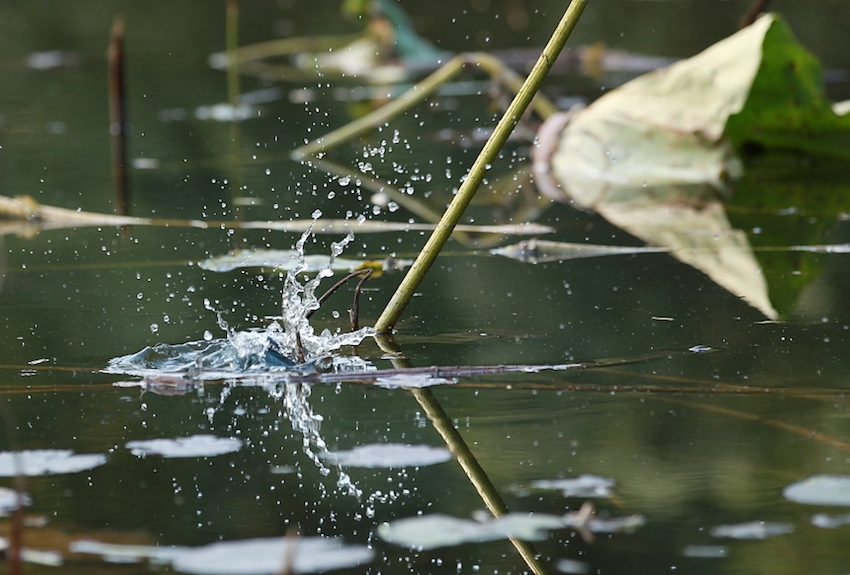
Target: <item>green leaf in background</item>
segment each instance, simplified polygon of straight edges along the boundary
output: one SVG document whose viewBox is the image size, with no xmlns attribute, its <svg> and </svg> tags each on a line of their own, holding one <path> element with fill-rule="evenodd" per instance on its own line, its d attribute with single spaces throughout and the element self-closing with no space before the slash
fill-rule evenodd
<svg viewBox="0 0 850 575">
<path fill-rule="evenodd" d="M 754 143 L 769 149 L 788 149 L 818 156 L 850 158 L 850 116 L 836 114 L 834 105 L 825 97 L 822 67 L 817 58 L 798 42 L 784 20 L 776 14 L 767 14 L 751 26 L 753 40 L 762 39 L 739 56 L 756 60 L 759 64 L 742 109 L 729 117 L 724 134 L 739 150 L 743 144 Z"/>
</svg>

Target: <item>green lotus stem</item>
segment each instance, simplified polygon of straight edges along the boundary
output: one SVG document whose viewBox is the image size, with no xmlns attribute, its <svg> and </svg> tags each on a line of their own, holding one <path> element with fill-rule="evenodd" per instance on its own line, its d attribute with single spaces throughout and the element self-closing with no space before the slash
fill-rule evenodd
<svg viewBox="0 0 850 575">
<path fill-rule="evenodd" d="M 459 221 L 490 166 L 534 96 L 546 75 L 578 21 L 588 0 L 572 0 L 534 67 L 497 125 L 439 223 L 375 324 L 376 331 L 380 333 L 391 331 L 419 285 L 434 262 Z"/>
</svg>

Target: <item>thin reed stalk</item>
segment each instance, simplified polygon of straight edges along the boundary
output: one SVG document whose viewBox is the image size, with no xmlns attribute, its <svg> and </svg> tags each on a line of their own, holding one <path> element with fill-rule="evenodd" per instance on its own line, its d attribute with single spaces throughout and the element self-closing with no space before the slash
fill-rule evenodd
<svg viewBox="0 0 850 575">
<path fill-rule="evenodd" d="M 376 322 L 375 328 L 378 333 L 390 332 L 413 296 L 415 291 L 436 259 L 470 202 L 494 160 L 538 90 L 548 71 L 562 49 L 584 10 L 588 0 L 572 0 L 534 67 L 497 125 L 466 177 L 458 192 L 446 210 L 441 220 Z"/>
</svg>

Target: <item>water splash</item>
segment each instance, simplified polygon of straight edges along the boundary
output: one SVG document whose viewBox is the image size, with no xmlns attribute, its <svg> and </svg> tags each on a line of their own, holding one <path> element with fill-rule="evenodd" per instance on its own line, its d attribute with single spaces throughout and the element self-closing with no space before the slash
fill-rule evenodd
<svg viewBox="0 0 850 575">
<path fill-rule="evenodd" d="M 282 330 L 273 341 L 279 348 L 280 353 L 294 363 L 314 361 L 341 347 L 359 344 L 363 339 L 374 334 L 374 329 L 369 326 L 353 332 L 335 334 L 326 329 L 317 335 L 309 321 L 310 315 L 320 307 L 316 291 L 323 279 L 333 276 L 332 268 L 335 260 L 355 237 L 350 231 L 341 241 L 331 243 L 331 251 L 328 265 L 303 284 L 299 281 L 299 277 L 307 267 L 304 245 L 312 232 L 312 226 L 304 232 L 296 244 L 297 264 L 287 272 L 283 290 L 281 323 Z M 322 215 L 317 209 L 313 214 L 314 221 Z"/>
<path fill-rule="evenodd" d="M 309 320 L 310 316 L 320 305 L 316 292 L 323 280 L 333 276 L 332 266 L 335 260 L 355 237 L 350 233 L 338 242 L 332 242 L 329 263 L 312 278 L 302 283 L 299 278 L 307 268 L 304 250 L 305 243 L 312 233 L 312 224 L 296 243 L 297 265 L 287 273 L 283 289 L 281 316 L 273 319 L 266 327 L 238 331 L 230 327 L 208 300 L 204 302 L 206 308 L 216 313 L 218 327 L 224 332 L 224 337 L 215 338 L 207 331 L 202 340 L 178 344 L 161 343 L 147 347 L 138 352 L 111 359 L 103 372 L 148 377 L 178 376 L 201 381 L 225 379 L 229 380 L 264 379 L 283 375 L 370 369 L 368 362 L 356 357 L 344 358 L 333 352 L 345 346 L 355 346 L 374 333 L 374 329 L 368 326 L 352 332 L 336 332 L 326 329 L 317 334 Z M 317 210 L 313 215 L 315 221 L 322 214 Z"/>
</svg>

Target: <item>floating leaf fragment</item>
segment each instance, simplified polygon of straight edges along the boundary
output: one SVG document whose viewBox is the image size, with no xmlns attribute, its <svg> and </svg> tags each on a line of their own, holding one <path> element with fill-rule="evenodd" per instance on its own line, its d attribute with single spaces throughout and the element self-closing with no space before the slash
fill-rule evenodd
<svg viewBox="0 0 850 575">
<path fill-rule="evenodd" d="M 615 480 L 591 474 L 583 474 L 574 478 L 570 478 L 551 480 L 538 480 L 530 482 L 533 488 L 547 490 L 560 490 L 565 497 L 596 498 L 610 498 L 613 494 Z"/>
<path fill-rule="evenodd" d="M 713 537 L 749 540 L 761 540 L 773 537 L 792 533 L 794 530 L 794 526 L 790 524 L 784 523 L 760 521 L 753 521 L 745 523 L 729 525 L 721 525 L 713 527 L 709 532 Z"/>
<path fill-rule="evenodd" d="M 605 518 L 593 516 L 586 518 L 580 511 L 575 513 L 571 513 L 563 517 L 565 526 L 594 533 L 612 533 L 631 532 L 642 526 L 646 523 L 645 517 L 637 514 L 619 517 L 609 517 Z"/>
<path fill-rule="evenodd" d="M 470 542 L 481 542 L 513 538 L 532 541 L 546 538 L 547 531 L 568 528 L 580 531 L 608 533 L 631 531 L 643 525 L 646 519 L 638 515 L 610 518 L 597 518 L 584 509 L 563 516 L 529 513 L 511 513 L 489 520 L 481 521 L 465 520 L 442 514 L 436 514 L 407 518 L 379 525 L 378 535 L 387 542 L 412 549 L 423 550 L 459 545 Z"/>
<path fill-rule="evenodd" d="M 559 559 L 556 563 L 556 568 L 559 572 L 577 575 L 583 575 L 590 573 L 591 565 L 585 562 L 569 559 Z"/>
<path fill-rule="evenodd" d="M 189 547 L 149 545 L 139 545 L 108 543 L 89 539 L 75 540 L 69 544 L 69 552 L 74 553 L 100 556 L 106 561 L 116 563 L 124 563 L 148 561 L 155 564 L 166 564 L 171 562 L 174 558 L 190 549 Z"/>
<path fill-rule="evenodd" d="M 686 557 L 697 558 L 707 558 L 711 559 L 718 558 L 724 558 L 728 556 L 728 548 L 724 546 L 714 545 L 686 545 L 682 551 L 682 555 Z"/>
<path fill-rule="evenodd" d="M 63 565 L 63 557 L 59 552 L 28 548 L 24 547 L 20 551 L 21 560 L 26 563 L 55 567 Z M 9 543 L 8 539 L 4 537 L 0 537 L 0 555 L 8 556 Z"/>
<path fill-rule="evenodd" d="M 850 514 L 837 515 L 821 514 L 816 514 L 811 519 L 812 525 L 822 528 L 836 528 L 850 524 Z"/>
<path fill-rule="evenodd" d="M 850 476 L 838 475 L 816 475 L 787 486 L 783 491 L 783 496 L 793 502 L 812 505 L 831 505 L 850 506 Z"/>
<path fill-rule="evenodd" d="M 31 500 L 28 495 L 6 487 L 0 487 L 0 515 L 6 515 L 22 506 L 26 506 L 31 505 Z"/>
<path fill-rule="evenodd" d="M 447 449 L 422 445 L 412 445 L 388 443 L 359 446 L 351 450 L 345 451 L 329 452 L 323 457 L 334 463 L 350 467 L 373 468 L 391 468 L 414 467 L 432 465 L 445 462 L 451 459 L 451 454 Z"/>
<path fill-rule="evenodd" d="M 203 575 L 275 575 L 279 573 L 313 573 L 358 566 L 372 560 L 373 552 L 366 547 L 343 544 L 340 539 L 315 537 L 307 538 L 288 538 L 278 537 L 219 542 L 189 550 L 177 556 L 172 563 L 174 570 L 183 573 Z"/>
<path fill-rule="evenodd" d="M 104 454 L 76 454 L 71 450 L 27 450 L 15 452 L 0 452 L 0 477 L 14 477 L 19 475 L 32 476 L 72 473 L 88 470 L 104 464 L 108 460 Z"/>
<path fill-rule="evenodd" d="M 444 377 L 432 374 L 422 373 L 404 374 L 380 375 L 374 380 L 375 385 L 381 387 L 389 389 L 400 389 L 425 388 L 435 386 L 456 384 L 459 379 L 451 377 Z"/>
<path fill-rule="evenodd" d="M 510 258 L 529 263 L 539 263 L 591 257 L 666 252 L 667 248 L 646 246 L 613 246 L 550 241 L 533 238 L 510 245 L 490 250 L 492 254 Z"/>
<path fill-rule="evenodd" d="M 455 546 L 470 542 L 480 542 L 515 538 L 525 540 L 539 540 L 545 538 L 547 530 L 564 528 L 564 523 L 561 517 L 552 515 L 512 513 L 484 522 L 456 518 L 448 515 L 436 514 L 408 518 L 381 524 L 378 528 L 378 535 L 386 541 L 404 547 L 420 550 L 427 550 L 442 547 Z"/>
<path fill-rule="evenodd" d="M 144 457 L 150 455 L 157 455 L 167 458 L 183 458 L 208 457 L 237 452 L 242 446 L 241 440 L 234 438 L 226 438 L 203 434 L 193 436 L 168 439 L 137 440 L 127 442 L 126 446 L 136 457 Z"/>
<path fill-rule="evenodd" d="M 294 269 L 300 264 L 298 253 L 294 250 L 281 250 L 258 249 L 254 250 L 240 250 L 220 256 L 215 256 L 197 263 L 199 267 L 208 271 L 225 272 L 246 268 L 272 268 L 287 271 Z M 317 272 L 328 268 L 330 258 L 326 255 L 305 255 L 303 259 L 306 266 L 304 272 Z M 360 267 L 365 262 L 342 258 L 334 258 L 333 269 L 339 271 L 352 271 Z"/>
</svg>

